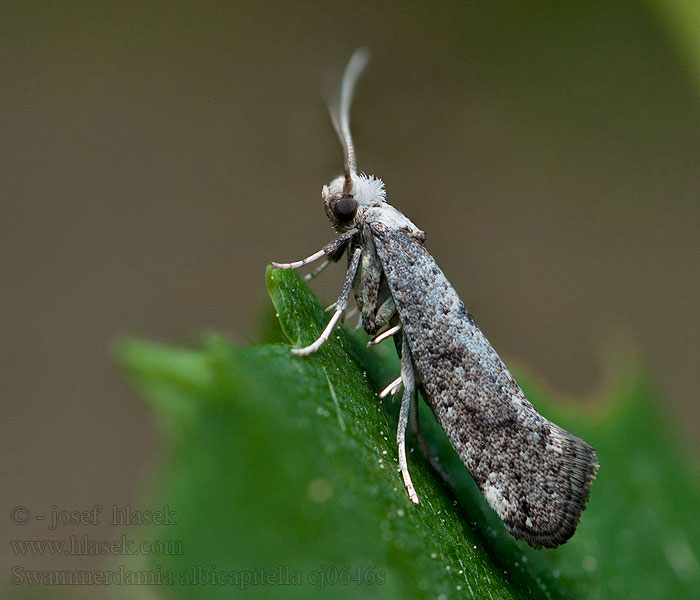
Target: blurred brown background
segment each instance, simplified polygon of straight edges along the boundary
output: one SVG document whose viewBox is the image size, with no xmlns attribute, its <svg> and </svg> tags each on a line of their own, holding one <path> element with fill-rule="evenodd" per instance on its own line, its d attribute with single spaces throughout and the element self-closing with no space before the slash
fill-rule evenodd
<svg viewBox="0 0 700 600">
<path fill-rule="evenodd" d="M 7 516 L 12 506 L 25 505 L 35 512 L 137 502 L 139 488 L 160 450 L 148 413 L 121 380 L 110 357 L 109 342 L 126 333 L 184 344 L 195 343 L 200 331 L 216 330 L 244 344 L 256 340 L 259 316 L 267 304 L 263 273 L 268 260 L 295 260 L 314 252 L 333 237 L 320 203 L 320 187 L 341 172 L 342 156 L 323 103 L 335 93 L 345 63 L 356 46 L 367 45 L 374 55 L 358 89 L 352 118 L 359 168 L 385 179 L 389 200 L 428 233 L 428 246 L 497 350 L 507 358 L 528 366 L 564 394 L 593 395 L 604 372 L 600 349 L 620 338 L 636 343 L 668 401 L 670 415 L 685 440 L 698 449 L 697 342 L 699 337 L 700 95 L 694 68 L 670 20 L 651 3 L 512 3 L 508 2 L 354 3 L 3 3 L 0 12 L 0 77 L 2 296 L 2 495 L 0 525 L 4 539 L 47 537 L 44 525 L 14 526 Z M 343 278 L 340 267 L 313 283 L 320 296 L 332 302 Z M 76 559 L 24 558 L 26 565 L 76 564 Z M 19 561 L 3 542 L 0 564 Z M 106 526 L 103 536 L 119 534 Z"/>
</svg>

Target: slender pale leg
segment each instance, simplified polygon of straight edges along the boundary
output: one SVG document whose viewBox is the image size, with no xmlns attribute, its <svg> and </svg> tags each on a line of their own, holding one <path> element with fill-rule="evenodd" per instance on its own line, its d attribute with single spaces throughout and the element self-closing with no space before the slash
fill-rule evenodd
<svg viewBox="0 0 700 600">
<path fill-rule="evenodd" d="M 419 498 L 413 485 L 407 465 L 405 437 L 411 404 L 416 401 L 416 395 L 415 380 L 411 356 L 406 337 L 404 333 L 402 341 L 401 364 L 401 377 L 403 382 L 404 390 L 400 411 L 397 433 L 398 454 L 399 466 L 407 492 L 411 501 L 415 504 L 419 504 Z"/>
<path fill-rule="evenodd" d="M 379 334 L 374 338 L 367 343 L 368 347 L 378 344 L 399 332 L 401 328 L 400 324 L 399 324 Z"/>
<path fill-rule="evenodd" d="M 424 457 L 443 480 L 452 488 L 454 488 L 454 484 L 450 477 L 444 470 L 440 464 L 437 456 L 431 453 L 422 432 L 420 424 L 418 401 L 411 405 L 411 410 L 409 415 L 411 426 L 417 437 L 419 446 Z"/>
<path fill-rule="evenodd" d="M 298 348 L 292 349 L 292 353 L 299 356 L 306 356 L 318 350 L 328 339 L 341 316 L 346 309 L 353 282 L 358 269 L 361 255 L 361 248 L 358 247 L 354 252 L 351 262 L 347 271 L 344 284 L 335 306 L 336 310 L 328 324 L 318 339 L 308 346 L 303 348 Z"/>
</svg>

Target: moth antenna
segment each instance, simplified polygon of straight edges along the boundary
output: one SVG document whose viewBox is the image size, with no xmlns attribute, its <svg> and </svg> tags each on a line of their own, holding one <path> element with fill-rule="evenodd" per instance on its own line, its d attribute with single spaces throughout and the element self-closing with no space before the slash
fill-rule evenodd
<svg viewBox="0 0 700 600">
<path fill-rule="evenodd" d="M 343 193 L 350 194 L 352 187 L 352 174 L 357 172 L 354 148 L 349 123 L 349 116 L 355 85 L 367 64 L 369 59 L 369 51 L 365 48 L 358 48 L 353 54 L 347 66 L 342 80 L 340 98 L 339 109 L 337 113 L 332 109 L 330 109 L 332 121 L 335 129 L 343 146 L 345 159 L 344 172 L 345 179 Z"/>
</svg>

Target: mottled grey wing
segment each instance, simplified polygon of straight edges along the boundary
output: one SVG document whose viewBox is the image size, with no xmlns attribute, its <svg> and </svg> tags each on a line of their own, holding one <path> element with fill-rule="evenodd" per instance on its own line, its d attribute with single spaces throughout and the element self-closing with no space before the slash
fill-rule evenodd
<svg viewBox="0 0 700 600">
<path fill-rule="evenodd" d="M 488 501 L 515 537 L 522 538 L 534 546 L 557 547 L 573 535 L 588 497 L 590 485 L 598 468 L 595 452 L 589 445 L 541 416 L 528 401 L 500 358 L 480 330 L 432 257 L 419 242 L 399 231 L 392 230 L 379 222 L 371 225 L 377 251 L 412 354 L 415 368 L 422 382 L 427 401 L 452 444 Z"/>
</svg>

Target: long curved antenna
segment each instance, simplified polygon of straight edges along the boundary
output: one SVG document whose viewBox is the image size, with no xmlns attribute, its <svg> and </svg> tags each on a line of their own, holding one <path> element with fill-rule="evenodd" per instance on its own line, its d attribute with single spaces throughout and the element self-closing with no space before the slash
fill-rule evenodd
<svg viewBox="0 0 700 600">
<path fill-rule="evenodd" d="M 354 148 L 349 123 L 349 114 L 355 85 L 369 60 L 369 51 L 365 48 L 358 48 L 353 54 L 347 66 L 342 80 L 339 109 L 337 114 L 331 108 L 331 118 L 344 150 L 345 163 L 344 168 L 345 179 L 343 192 L 348 195 L 352 188 L 352 174 L 357 172 Z"/>
</svg>

